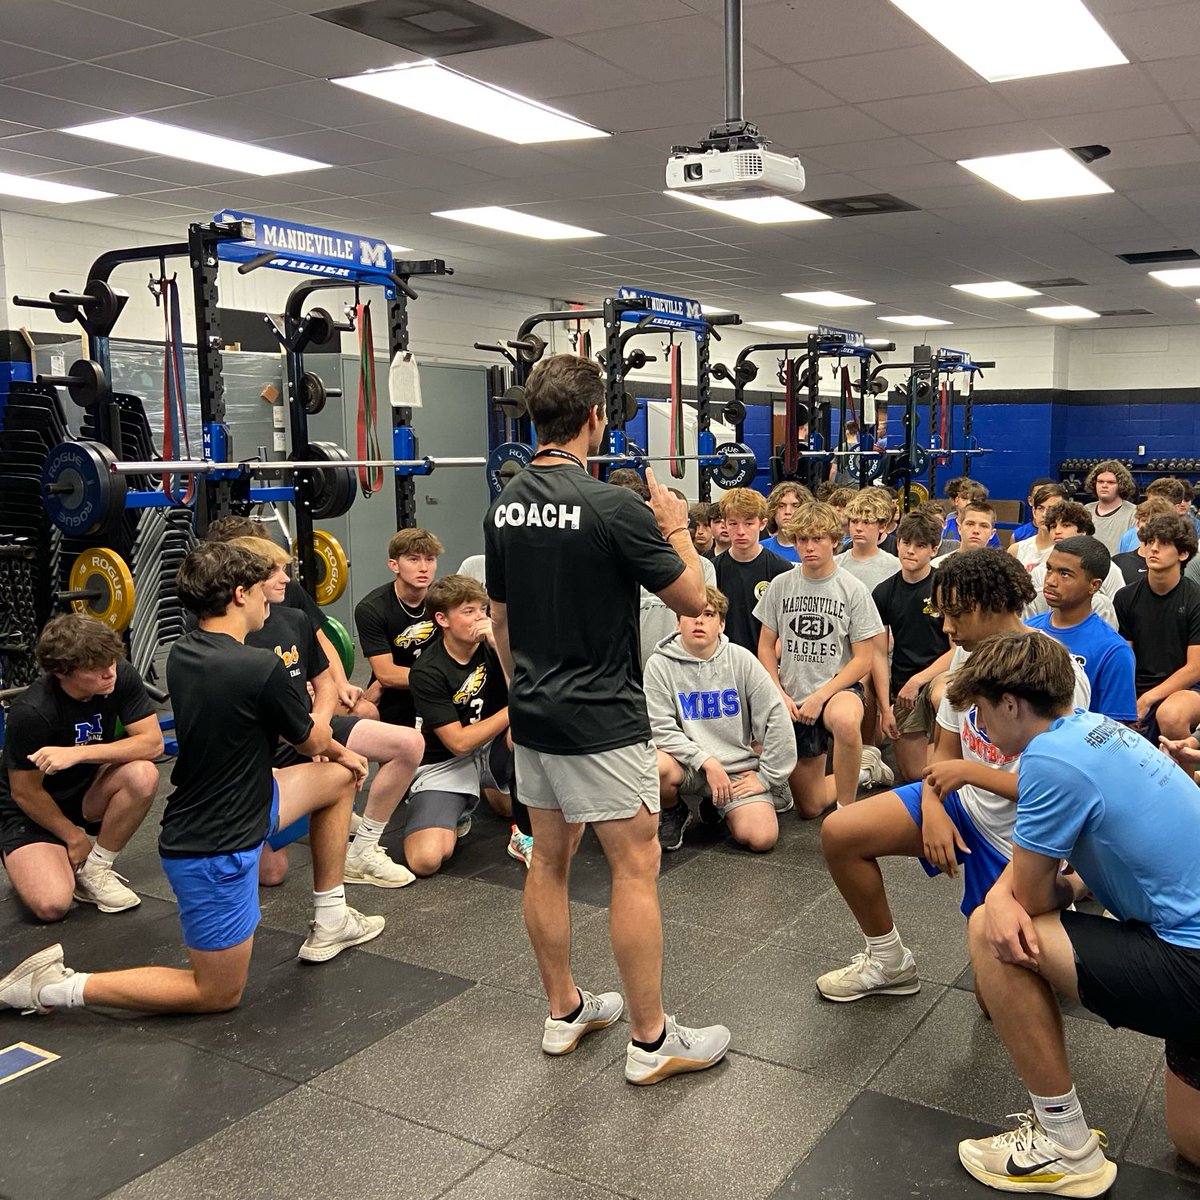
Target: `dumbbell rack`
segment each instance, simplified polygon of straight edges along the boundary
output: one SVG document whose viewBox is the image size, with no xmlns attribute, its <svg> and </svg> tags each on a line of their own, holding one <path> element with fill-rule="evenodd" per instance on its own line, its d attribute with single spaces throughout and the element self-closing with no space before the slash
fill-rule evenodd
<svg viewBox="0 0 1200 1200">
<path fill-rule="evenodd" d="M 1059 480 L 1070 494 L 1094 499 L 1083 490 L 1086 478 L 1092 469 L 1104 461 L 1117 461 L 1127 468 L 1140 485 L 1152 479 L 1165 476 L 1182 478 L 1200 488 L 1200 458 L 1153 457 L 1139 463 L 1132 459 L 1112 455 L 1095 457 L 1067 459 L 1060 463 L 1058 469 Z"/>
</svg>

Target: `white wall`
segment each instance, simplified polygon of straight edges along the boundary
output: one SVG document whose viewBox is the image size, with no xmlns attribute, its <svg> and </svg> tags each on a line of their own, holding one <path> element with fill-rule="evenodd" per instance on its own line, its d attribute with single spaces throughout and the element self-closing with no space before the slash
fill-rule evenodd
<svg viewBox="0 0 1200 1200">
<path fill-rule="evenodd" d="M 1070 363 L 1070 386 L 1074 389 L 1141 389 L 1195 387 L 1200 385 L 1200 324 L 1193 327 L 1156 327 L 1132 329 L 1082 330 L 1074 332 L 1071 340 Z"/>
</svg>

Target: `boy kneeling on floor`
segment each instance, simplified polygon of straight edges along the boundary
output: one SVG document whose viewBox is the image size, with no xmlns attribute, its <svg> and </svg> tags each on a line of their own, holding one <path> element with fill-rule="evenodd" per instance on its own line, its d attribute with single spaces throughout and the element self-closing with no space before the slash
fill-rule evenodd
<svg viewBox="0 0 1200 1200">
<path fill-rule="evenodd" d="M 708 825 L 724 820 L 733 838 L 751 850 L 768 852 L 778 839 L 778 823 L 770 788 L 785 784 L 796 763 L 795 739 L 782 697 L 765 669 L 751 652 L 728 641 L 723 632 L 729 602 L 718 589 L 708 586 L 705 609 L 697 617 L 679 616 L 679 631 L 659 643 L 646 666 L 644 685 L 658 761 L 661 803 L 660 840 L 665 850 L 678 850 L 691 816 L 679 793 L 699 794 L 701 820 Z"/>
</svg>

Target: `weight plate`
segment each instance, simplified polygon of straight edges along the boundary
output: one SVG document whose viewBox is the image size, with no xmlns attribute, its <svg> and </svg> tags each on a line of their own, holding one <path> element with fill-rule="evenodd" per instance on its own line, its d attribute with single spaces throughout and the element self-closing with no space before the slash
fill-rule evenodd
<svg viewBox="0 0 1200 1200">
<path fill-rule="evenodd" d="M 714 469 L 711 480 L 724 490 L 747 486 L 756 474 L 757 464 L 753 457 L 744 459 L 727 457 Z M 737 442 L 727 442 L 717 446 L 714 452 L 716 456 L 750 453 L 747 446 Z"/>
<path fill-rule="evenodd" d="M 133 618 L 135 606 L 135 590 L 132 572 L 123 558 L 111 549 L 101 547 L 83 551 L 73 562 L 69 577 L 69 590 L 89 591 L 94 594 L 86 600 L 74 600 L 70 603 L 75 612 L 90 616 L 107 624 L 120 633 L 128 628 Z"/>
<path fill-rule="evenodd" d="M 346 674 L 349 678 L 353 672 L 355 661 L 355 652 L 353 642 L 345 626 L 335 618 L 326 617 L 324 623 L 323 630 L 336 650 L 344 668 Z"/>
<path fill-rule="evenodd" d="M 747 411 L 744 402 L 736 397 L 727 401 L 721 411 L 721 416 L 724 423 L 728 425 L 737 425 L 745 420 Z"/>
<path fill-rule="evenodd" d="M 306 412 L 310 415 L 315 415 L 323 411 L 327 400 L 326 386 L 319 376 L 312 372 L 305 372 L 301 379 L 301 396 Z"/>
<path fill-rule="evenodd" d="M 316 597 L 317 605 L 326 606 L 338 601 L 345 592 L 348 582 L 348 562 L 345 552 L 335 537 L 325 530 L 314 530 L 313 543 L 317 576 Z"/>
<path fill-rule="evenodd" d="M 928 489 L 923 483 L 914 480 L 909 484 L 910 504 L 910 508 L 914 508 L 921 504 L 927 503 L 930 497 Z"/>
<path fill-rule="evenodd" d="M 89 536 L 108 529 L 118 521 L 125 509 L 126 477 L 111 472 L 117 460 L 111 449 L 98 441 L 61 442 L 48 455 L 42 470 L 42 494 L 44 507 L 52 522 L 65 533 L 78 536 Z"/>
<path fill-rule="evenodd" d="M 489 489 L 492 499 L 497 498 L 508 481 L 532 462 L 532 451 L 529 446 L 518 442 L 506 442 L 496 447 L 489 455 L 486 469 Z"/>
<path fill-rule="evenodd" d="M 316 469 L 309 473 L 312 515 L 314 519 L 323 520 L 344 516 L 352 506 L 356 495 L 354 469 L 329 467 Z M 308 459 L 334 463 L 348 461 L 348 455 L 340 446 L 331 442 L 311 442 L 305 455 Z"/>
</svg>

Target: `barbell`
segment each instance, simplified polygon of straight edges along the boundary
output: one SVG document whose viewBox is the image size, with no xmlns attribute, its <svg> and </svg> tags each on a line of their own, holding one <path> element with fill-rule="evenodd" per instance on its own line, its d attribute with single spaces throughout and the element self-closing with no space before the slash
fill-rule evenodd
<svg viewBox="0 0 1200 1200">
<path fill-rule="evenodd" d="M 106 444 L 97 441 L 77 440 L 57 444 L 43 463 L 41 487 L 44 507 L 52 522 L 69 535 L 90 536 L 111 528 L 123 515 L 130 495 L 125 478 L 130 475 L 154 475 L 199 476 L 222 472 L 232 476 L 276 474 L 282 471 L 312 471 L 306 485 L 314 518 L 327 519 L 346 514 L 354 500 L 354 469 L 361 467 L 388 467 L 409 475 L 427 475 L 437 468 L 483 467 L 500 471 L 493 461 L 503 446 L 487 458 L 474 456 L 412 459 L 350 459 L 336 443 L 314 442 L 307 448 L 314 457 L 303 460 L 249 460 L 238 462 L 215 462 L 202 459 L 122 462 Z M 755 455 L 743 444 L 730 442 L 716 447 L 713 455 L 649 456 L 638 453 L 589 457 L 589 463 L 637 465 L 657 461 L 699 461 L 713 468 L 715 481 L 725 489 L 744 485 L 754 474 Z"/>
</svg>

